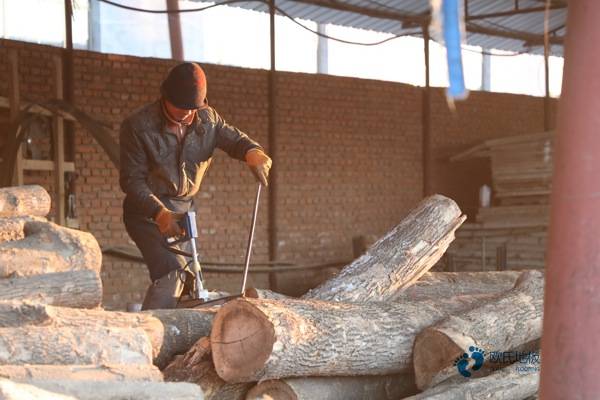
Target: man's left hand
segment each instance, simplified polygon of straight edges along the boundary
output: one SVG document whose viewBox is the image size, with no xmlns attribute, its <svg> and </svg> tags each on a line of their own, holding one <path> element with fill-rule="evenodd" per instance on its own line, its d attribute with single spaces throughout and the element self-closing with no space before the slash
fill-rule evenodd
<svg viewBox="0 0 600 400">
<path fill-rule="evenodd" d="M 260 149 L 255 148 L 248 151 L 245 156 L 246 162 L 248 166 L 258 181 L 264 186 L 268 186 L 268 177 L 270 169 L 272 165 L 272 160 Z"/>
</svg>

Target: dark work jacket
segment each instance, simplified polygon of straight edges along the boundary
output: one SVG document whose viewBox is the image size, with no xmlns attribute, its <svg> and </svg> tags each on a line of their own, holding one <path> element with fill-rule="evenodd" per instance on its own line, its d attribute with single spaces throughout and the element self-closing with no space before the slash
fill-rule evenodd
<svg viewBox="0 0 600 400">
<path fill-rule="evenodd" d="M 261 146 L 238 129 L 226 123 L 222 117 L 211 107 L 198 111 L 195 119 L 188 128 L 186 134 L 180 144 L 176 135 L 166 131 L 166 119 L 163 114 L 159 100 L 138 110 L 123 121 L 120 132 L 120 187 L 126 195 L 124 203 L 124 213 L 138 214 L 152 218 L 171 199 L 178 201 L 190 200 L 198 192 L 202 179 L 210 164 L 215 147 L 223 150 L 231 157 L 243 161 L 247 151 Z"/>
</svg>

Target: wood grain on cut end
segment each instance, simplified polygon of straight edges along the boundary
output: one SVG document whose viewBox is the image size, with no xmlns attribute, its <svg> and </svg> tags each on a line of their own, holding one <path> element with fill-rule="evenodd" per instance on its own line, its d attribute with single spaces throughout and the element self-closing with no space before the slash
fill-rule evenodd
<svg viewBox="0 0 600 400">
<path fill-rule="evenodd" d="M 252 388 L 248 393 L 245 400 L 299 400 L 294 391 L 284 380 L 269 380 L 260 383 Z"/>
<path fill-rule="evenodd" d="M 459 357 L 465 352 L 458 346 L 447 336 L 441 332 L 428 328 L 421 332 L 414 341 L 413 362 L 415 373 L 415 381 L 418 388 L 426 387 L 437 373 L 453 363 Z"/>
<path fill-rule="evenodd" d="M 51 198 L 47 191 L 42 187 L 38 185 L 28 185 L 24 186 L 18 186 L 14 187 L 0 188 L 0 217 L 35 216 L 39 216 L 44 217 L 49 213 L 51 205 Z"/>
<path fill-rule="evenodd" d="M 216 371 L 221 378 L 228 382 L 241 382 L 252 377 L 263 368 L 265 363 L 270 357 L 275 339 L 275 333 L 273 325 L 265 316 L 251 304 L 241 300 L 236 300 L 224 305 L 215 317 L 210 338 Z"/>
</svg>

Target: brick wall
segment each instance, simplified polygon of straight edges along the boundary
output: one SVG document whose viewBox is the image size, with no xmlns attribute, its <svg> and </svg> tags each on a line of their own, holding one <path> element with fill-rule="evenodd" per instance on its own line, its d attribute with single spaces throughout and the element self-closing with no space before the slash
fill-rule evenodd
<svg viewBox="0 0 600 400">
<path fill-rule="evenodd" d="M 422 182 L 421 153 L 421 89 L 404 84 L 320 75 L 281 72 L 277 74 L 277 113 L 279 188 L 277 202 L 278 249 L 281 261 L 311 262 L 350 258 L 352 254 L 352 237 L 365 234 L 384 234 L 421 198 Z M 434 186 L 437 191 L 448 194 L 469 205 L 479 183 L 470 170 L 460 166 L 449 168 L 446 160 L 449 155 L 487 138 L 541 130 L 543 125 L 542 100 L 534 97 L 476 92 L 453 113 L 448 110 L 441 90 L 435 90 L 432 102 L 432 129 L 435 153 Z M 157 97 L 159 84 L 173 62 L 169 60 L 150 59 L 75 51 L 75 105 L 113 127 L 116 133 L 121 120 L 133 110 Z M 243 164 L 218 152 L 197 199 L 202 253 L 205 259 L 228 262 L 242 262 L 255 189 L 253 179 Z M 121 221 L 122 194 L 118 186 L 118 172 L 101 149 L 85 131 L 76 127 L 76 169 L 80 176 L 77 194 L 80 227 L 94 234 L 103 247 L 130 242 Z M 268 121 L 267 117 L 268 75 L 266 71 L 205 64 L 209 85 L 209 102 L 228 120 L 266 146 Z M 8 78 L 8 49 L 18 49 L 20 58 L 20 77 L 23 100 L 45 100 L 53 94 L 52 56 L 60 50 L 49 47 L 2 40 L 0 44 L 0 76 Z M 107 256 L 102 263 L 106 307 L 124 307 L 126 302 L 139 302 L 148 282 L 144 266 Z M 262 200 L 258 222 L 254 261 L 268 260 L 267 195 Z M 303 282 L 314 282 L 309 273 L 280 274 L 282 290 L 299 291 Z M 237 275 L 208 274 L 209 286 L 234 291 L 240 282 Z M 252 274 L 249 285 L 267 286 L 266 274 Z M 8 95 L 8 79 L 0 79 L 0 96 Z M 43 177 L 30 175 L 27 179 L 43 182 Z"/>
</svg>

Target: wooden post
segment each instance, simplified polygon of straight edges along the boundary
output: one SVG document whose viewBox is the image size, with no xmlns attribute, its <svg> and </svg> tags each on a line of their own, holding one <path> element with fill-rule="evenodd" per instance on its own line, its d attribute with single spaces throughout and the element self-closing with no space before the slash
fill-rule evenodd
<svg viewBox="0 0 600 400">
<path fill-rule="evenodd" d="M 63 117 L 54 116 L 53 143 L 53 153 L 54 170 L 55 192 L 55 222 L 61 225 L 65 225 L 65 175 L 64 152 L 64 133 L 65 129 Z M 63 65 L 61 56 L 54 56 L 55 74 L 55 95 L 57 99 L 63 100 Z"/>
<path fill-rule="evenodd" d="M 20 87 L 19 82 L 18 59 L 18 54 L 16 50 L 12 50 L 9 54 L 10 74 L 10 92 L 9 96 L 10 114 L 10 118 L 11 122 L 18 118 L 20 110 Z M 18 186 L 23 185 L 23 171 L 22 164 L 23 166 L 22 158 L 21 145 L 17 149 L 17 155 L 15 161 L 15 167 L 14 184 Z"/>
</svg>

